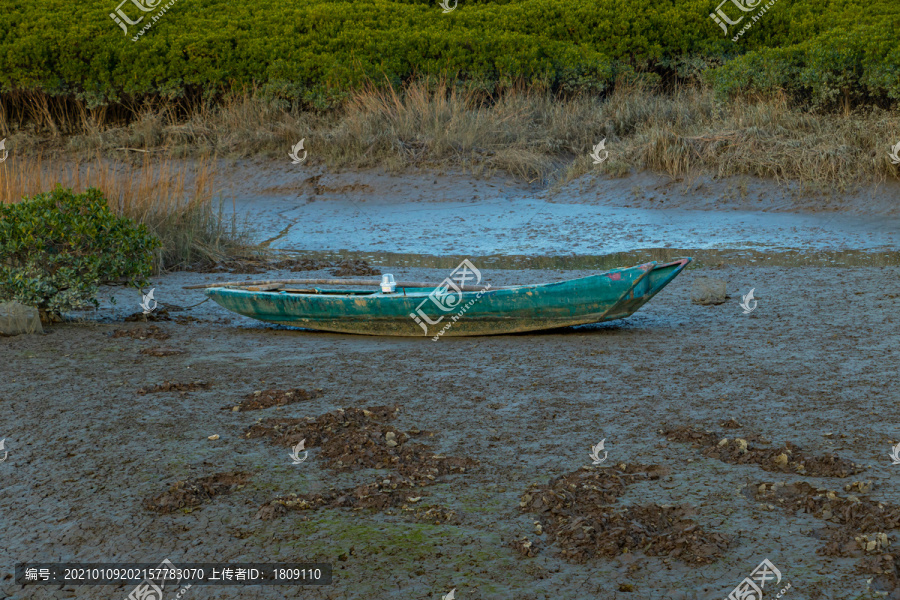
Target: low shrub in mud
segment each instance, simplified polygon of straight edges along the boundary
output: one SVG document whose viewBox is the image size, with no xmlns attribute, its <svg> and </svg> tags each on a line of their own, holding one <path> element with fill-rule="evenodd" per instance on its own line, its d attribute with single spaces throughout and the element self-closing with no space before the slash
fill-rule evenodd
<svg viewBox="0 0 900 600">
<path fill-rule="evenodd" d="M 750 445 L 751 442 L 767 443 L 759 436 L 751 433 L 741 438 L 728 438 L 723 435 L 689 426 L 680 426 L 670 429 L 665 429 L 660 431 L 669 441 L 688 442 L 701 449 L 703 456 L 716 459 L 731 464 L 756 464 L 766 471 L 797 473 L 803 475 L 822 477 L 846 477 L 862 471 L 866 468 L 832 454 L 817 456 L 806 455 L 796 444 L 787 441 L 782 447 L 772 448 L 760 448 Z"/>
<path fill-rule="evenodd" d="M 545 486 L 534 486 L 521 498 L 520 511 L 537 514 L 539 534 L 547 533 L 563 558 L 579 563 L 598 557 L 612 558 L 624 553 L 642 552 L 649 556 L 667 556 L 694 563 L 710 563 L 731 544 L 727 535 L 706 532 L 690 519 L 690 508 L 651 504 L 617 508 L 612 506 L 632 483 L 658 480 L 666 471 L 660 467 L 622 464 L 609 468 L 584 467 L 575 472 L 553 479 Z M 519 553 L 531 557 L 534 544 L 527 540 L 516 543 Z"/>
<path fill-rule="evenodd" d="M 82 194 L 75 194 L 69 189 L 58 187 L 53 191 L 28 198 L 14 204 L 0 205 L 0 297 L 38 308 L 44 320 L 58 319 L 63 312 L 98 304 L 96 297 L 100 286 L 127 281 L 135 287 L 147 285 L 146 278 L 152 273 L 153 253 L 162 244 L 143 226 L 114 214 L 99 190 L 91 188 Z"/>
<path fill-rule="evenodd" d="M 146 509 L 161 513 L 170 513 L 177 510 L 194 509 L 211 500 L 216 496 L 230 493 L 247 483 L 250 477 L 249 473 L 239 472 L 217 474 L 202 478 L 175 482 L 168 491 L 145 499 L 143 504 Z"/>
</svg>

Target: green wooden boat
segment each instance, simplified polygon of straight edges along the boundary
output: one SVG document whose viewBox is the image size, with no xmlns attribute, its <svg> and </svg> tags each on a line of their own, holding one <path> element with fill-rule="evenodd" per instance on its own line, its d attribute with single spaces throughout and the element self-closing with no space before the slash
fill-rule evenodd
<svg viewBox="0 0 900 600">
<path fill-rule="evenodd" d="M 524 332 L 609 321 L 629 317 L 678 275 L 692 259 L 684 258 L 662 265 L 653 262 L 560 282 L 504 287 L 458 285 L 449 278 L 432 290 L 406 286 L 398 281 L 395 291 L 386 293 L 378 289 L 294 289 L 278 283 L 253 287 L 244 284 L 244 289 L 227 286 L 235 284 L 212 284 L 192 287 L 207 287 L 206 294 L 216 302 L 230 311 L 267 322 L 324 331 L 356 334 L 427 337 L 492 335 Z"/>
</svg>

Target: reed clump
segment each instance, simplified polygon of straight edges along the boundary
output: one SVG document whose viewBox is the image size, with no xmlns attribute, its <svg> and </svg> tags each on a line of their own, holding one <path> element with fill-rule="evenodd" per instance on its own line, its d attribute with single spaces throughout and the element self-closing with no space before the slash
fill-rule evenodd
<svg viewBox="0 0 900 600">
<path fill-rule="evenodd" d="M 80 193 L 92 187 L 101 191 L 113 213 L 143 225 L 163 243 L 155 252 L 154 271 L 176 270 L 218 262 L 230 255 L 250 252 L 245 233 L 233 216 L 227 217 L 224 211 L 224 198 L 216 191 L 214 159 L 202 156 L 187 163 L 169 158 L 155 159 L 148 154 L 137 163 L 104 158 L 98 154 L 91 159 L 62 163 L 37 156 L 0 162 L 0 203 L 9 204 L 53 189 L 58 185 Z"/>
<path fill-rule="evenodd" d="M 454 168 L 480 175 L 501 172 L 532 182 L 565 182 L 592 171 L 616 177 L 644 169 L 676 176 L 751 176 L 845 188 L 856 183 L 873 183 L 900 179 L 900 168 L 890 162 L 889 152 L 900 129 L 900 112 L 865 105 L 849 113 L 811 112 L 778 93 L 722 100 L 712 88 L 702 83 L 666 88 L 637 81 L 620 81 L 607 95 L 585 94 L 563 97 L 536 87 L 510 86 L 499 92 L 465 89 L 443 81 L 417 80 L 402 86 L 366 85 L 353 92 L 333 111 L 306 111 L 252 89 L 193 107 L 159 101 L 125 120 L 94 113 L 91 118 L 56 120 L 69 126 L 59 138 L 46 126 L 37 133 L 12 133 L 8 144 L 26 156 L 51 147 L 64 154 L 97 153 L 113 157 L 136 149 L 181 157 L 215 154 L 230 157 L 259 156 L 284 159 L 291 147 L 303 138 L 308 155 L 307 164 L 397 170 L 411 167 Z M 598 166 L 590 158 L 591 149 L 603 139 L 610 158 Z"/>
</svg>

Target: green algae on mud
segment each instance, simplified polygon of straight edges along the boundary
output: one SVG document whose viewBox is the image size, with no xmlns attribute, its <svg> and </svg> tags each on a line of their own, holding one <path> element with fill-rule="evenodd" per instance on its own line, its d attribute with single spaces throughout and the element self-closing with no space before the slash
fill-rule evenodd
<svg viewBox="0 0 900 600">
<path fill-rule="evenodd" d="M 342 556 L 348 555 L 350 548 L 355 548 L 354 552 L 369 552 L 376 548 L 382 553 L 401 556 L 402 560 L 412 563 L 433 558 L 443 544 L 459 538 L 456 527 L 407 522 L 395 517 L 380 516 L 375 513 L 345 511 L 341 509 L 320 509 L 319 514 L 290 514 L 285 517 L 290 533 L 290 538 L 281 537 L 280 541 L 287 547 L 297 550 L 311 551 L 319 555 L 329 556 L 340 561 Z M 274 543 L 278 538 L 276 533 L 274 540 L 272 529 L 283 530 L 284 525 L 266 526 L 257 530 L 253 537 L 263 547 Z"/>
<path fill-rule="evenodd" d="M 518 558 L 503 543 L 499 533 L 472 529 L 461 526 L 412 523 L 393 517 L 370 513 L 345 511 L 340 509 L 324 509 L 321 515 L 298 518 L 295 514 L 288 517 L 291 539 L 272 538 L 272 532 L 267 526 L 259 530 L 253 536 L 261 546 L 283 545 L 304 552 L 303 556 L 330 556 L 337 566 L 341 563 L 353 564 L 342 576 L 356 589 L 363 582 L 375 583 L 370 577 L 375 574 L 383 576 L 386 571 L 407 573 L 427 570 L 430 577 L 451 582 L 466 578 L 469 586 L 484 592 L 499 588 L 490 573 L 508 572 L 510 579 L 524 575 Z M 521 585 L 527 585 L 528 577 L 522 577 Z"/>
<path fill-rule="evenodd" d="M 511 513 L 514 511 L 514 506 L 506 505 L 497 495 L 486 493 L 480 489 L 472 489 L 468 487 L 458 487 L 453 489 L 452 495 L 454 506 L 458 506 L 463 509 L 466 513 L 476 514 L 481 513 L 490 513 L 495 514 L 507 508 Z M 433 501 L 440 501 L 442 495 L 440 491 L 436 490 L 430 498 Z"/>
</svg>

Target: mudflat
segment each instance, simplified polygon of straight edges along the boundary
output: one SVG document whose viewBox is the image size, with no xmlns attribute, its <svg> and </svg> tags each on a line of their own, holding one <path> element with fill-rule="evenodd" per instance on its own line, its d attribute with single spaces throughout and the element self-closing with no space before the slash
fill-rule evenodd
<svg viewBox="0 0 900 600">
<path fill-rule="evenodd" d="M 334 566 L 331 586 L 192 586 L 190 598 L 439 598 L 455 587 L 456 599 L 724 598 L 766 558 L 781 572 L 781 582 L 767 581 L 764 596 L 773 597 L 790 582 L 785 598 L 900 597 L 893 540 L 900 525 L 900 483 L 889 453 L 899 441 L 898 266 L 700 266 L 686 271 L 630 319 L 600 325 L 515 336 L 421 339 L 350 336 L 275 327 L 228 313 L 211 302 L 178 312 L 204 297 L 180 286 L 241 275 L 176 273 L 153 280 L 160 305 L 147 322 L 125 320 L 139 308 L 131 297 L 36 335 L 0 339 L 4 383 L 0 387 L 0 435 L 7 439 L 0 497 L 0 598 L 126 598 L 131 587 L 22 587 L 13 582 L 13 564 L 20 561 L 135 562 L 328 562 Z M 485 281 L 498 285 L 583 276 L 589 271 L 484 269 Z M 731 299 L 706 307 L 691 303 L 691 285 L 698 276 L 725 278 Z M 399 278 L 440 281 L 448 270 L 381 266 Z M 746 315 L 737 303 L 753 287 L 759 305 Z M 309 457 L 296 465 L 289 454 L 302 438 Z M 589 454 L 603 439 L 600 465 Z M 246 275 L 259 279 L 284 273 Z"/>
</svg>

